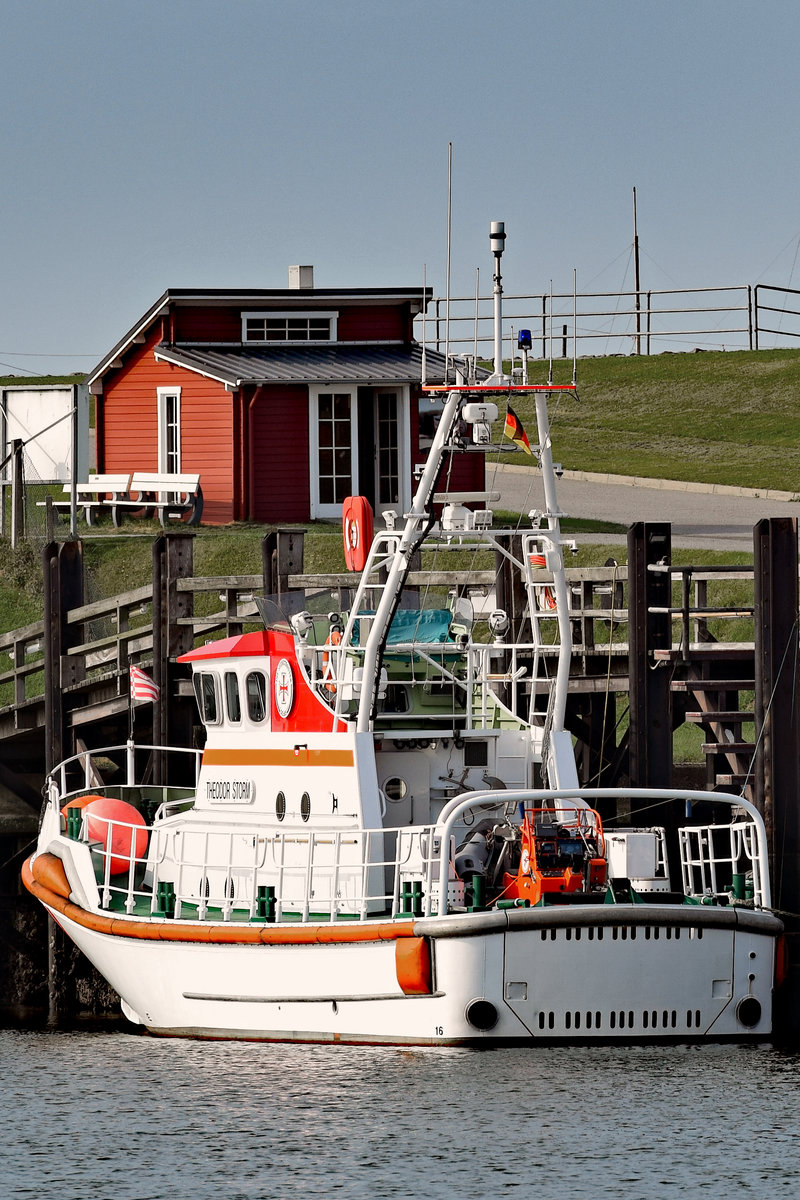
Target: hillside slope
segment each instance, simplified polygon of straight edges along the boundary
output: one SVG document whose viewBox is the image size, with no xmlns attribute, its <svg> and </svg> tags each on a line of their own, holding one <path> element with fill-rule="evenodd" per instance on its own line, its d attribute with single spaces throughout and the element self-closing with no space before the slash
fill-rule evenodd
<svg viewBox="0 0 800 1200">
<path fill-rule="evenodd" d="M 550 407 L 554 455 L 565 468 L 793 491 L 800 489 L 800 351 L 776 350 L 582 359 L 578 363 L 578 402 L 564 396 Z M 535 428 L 532 400 L 520 397 L 515 406 L 530 436 Z M 570 382 L 572 361 L 554 363 L 554 382 Z M 536 363 L 529 368 L 532 382 L 545 382 L 548 364 Z"/>
</svg>

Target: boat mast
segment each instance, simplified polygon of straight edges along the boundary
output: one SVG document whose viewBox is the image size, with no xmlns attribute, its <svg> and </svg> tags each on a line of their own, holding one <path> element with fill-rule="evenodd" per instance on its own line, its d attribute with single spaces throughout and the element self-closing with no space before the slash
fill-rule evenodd
<svg viewBox="0 0 800 1200">
<path fill-rule="evenodd" d="M 440 470 L 464 399 L 464 393 L 455 389 L 448 394 L 419 483 L 396 550 L 388 569 L 388 573 L 365 646 L 362 678 L 364 685 L 360 699 L 356 726 L 358 733 L 371 730 L 377 706 L 383 648 L 411 565 L 411 560 L 433 520 L 432 500 Z M 502 289 L 500 263 L 506 237 L 503 222 L 491 222 L 490 243 L 495 259 L 494 288 L 494 371 L 487 383 L 507 384 L 507 380 L 502 371 Z M 457 378 L 457 385 L 467 382 Z"/>
</svg>

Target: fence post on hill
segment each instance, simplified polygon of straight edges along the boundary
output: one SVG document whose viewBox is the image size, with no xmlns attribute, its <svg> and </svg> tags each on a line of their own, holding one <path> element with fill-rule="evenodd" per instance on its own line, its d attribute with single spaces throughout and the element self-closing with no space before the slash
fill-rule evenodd
<svg viewBox="0 0 800 1200">
<path fill-rule="evenodd" d="M 776 993 L 774 1018 L 776 1035 L 795 1040 L 800 1032 L 800 850 L 800 707 L 798 703 L 798 523 L 796 518 L 775 518 L 759 521 L 754 530 L 755 638 L 755 702 L 754 713 L 757 747 L 756 802 L 764 816 L 768 836 L 773 906 L 785 923 L 788 954 L 788 977 Z"/>
<path fill-rule="evenodd" d="M 193 616 L 193 593 L 178 591 L 177 580 L 193 576 L 193 553 L 194 533 L 166 533 L 157 537 L 153 545 L 153 666 L 154 680 L 159 689 L 159 696 L 153 707 L 153 745 L 166 747 L 172 745 L 190 746 L 192 742 L 193 703 L 188 695 L 185 700 L 177 695 L 178 679 L 182 672 L 175 662 L 177 657 L 193 648 L 193 630 L 191 625 L 180 623 L 181 619 Z M 162 756 L 155 754 L 154 782 L 164 783 Z"/>
</svg>

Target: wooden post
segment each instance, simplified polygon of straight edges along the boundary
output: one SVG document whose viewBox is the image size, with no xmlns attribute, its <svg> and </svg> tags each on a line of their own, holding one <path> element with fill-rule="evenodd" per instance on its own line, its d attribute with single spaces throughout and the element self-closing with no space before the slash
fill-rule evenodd
<svg viewBox="0 0 800 1200">
<path fill-rule="evenodd" d="M 156 538 L 153 547 L 153 666 L 154 680 L 159 689 L 159 698 L 153 706 L 153 745 L 165 747 L 172 745 L 191 746 L 193 704 L 177 694 L 178 671 L 176 658 L 194 647 L 192 626 L 179 623 L 181 619 L 191 617 L 193 610 L 193 593 L 178 591 L 178 579 L 193 576 L 193 533 L 166 533 Z M 162 783 L 163 767 L 160 755 L 156 755 L 155 782 Z"/>
<path fill-rule="evenodd" d="M 21 439 L 12 439 L 12 456 L 11 517 L 11 543 L 12 549 L 16 548 L 24 537 L 24 484 L 23 461 L 23 443 Z"/>
<path fill-rule="evenodd" d="M 650 612 L 652 607 L 669 608 L 671 596 L 671 578 L 669 570 L 655 571 L 648 569 L 657 565 L 669 567 L 671 560 L 671 531 L 668 523 L 640 523 L 630 526 L 628 533 L 629 674 L 630 678 L 630 778 L 633 786 L 652 787 L 668 787 L 671 781 L 672 747 L 671 698 L 668 669 L 653 670 L 652 650 L 669 649 L 671 644 L 671 620 L 669 615 Z"/>
<path fill-rule="evenodd" d="M 304 529 L 284 528 L 266 534 L 262 541 L 262 567 L 265 595 L 279 597 L 288 590 L 289 575 L 304 573 Z"/>
<path fill-rule="evenodd" d="M 754 530 L 755 594 L 755 714 L 757 746 L 756 803 L 764 815 L 769 843 L 772 902 L 784 922 L 789 956 L 789 975 L 775 995 L 775 1030 L 779 1037 L 797 1038 L 800 1033 L 800 836 L 800 707 L 798 703 L 798 525 L 796 518 L 775 518 L 759 521 Z"/>
<path fill-rule="evenodd" d="M 66 651 L 79 635 L 77 628 L 68 626 L 67 617 L 70 610 L 81 606 L 84 601 L 83 548 L 80 540 L 61 543 L 49 542 L 43 552 L 44 591 L 45 711 L 45 765 L 48 772 L 73 751 L 69 743 L 69 700 L 63 689 L 81 681 L 85 674 L 85 666 L 82 657 L 69 658 Z"/>
</svg>

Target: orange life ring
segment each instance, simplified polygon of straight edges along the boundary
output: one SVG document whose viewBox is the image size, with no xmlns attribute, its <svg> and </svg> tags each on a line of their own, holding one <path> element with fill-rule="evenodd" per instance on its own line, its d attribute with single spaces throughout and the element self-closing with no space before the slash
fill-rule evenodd
<svg viewBox="0 0 800 1200">
<path fill-rule="evenodd" d="M 325 650 L 322 657 L 322 678 L 325 689 L 332 695 L 336 693 L 336 686 L 334 670 L 332 664 L 332 654 Z M 333 647 L 337 646 L 341 643 L 342 637 L 341 632 L 337 629 L 333 629 L 324 645 Z"/>
<path fill-rule="evenodd" d="M 351 571 L 364 571 L 373 537 L 373 512 L 369 502 L 364 496 L 352 496 L 345 499 L 342 509 L 344 552 L 347 569 Z"/>
</svg>

